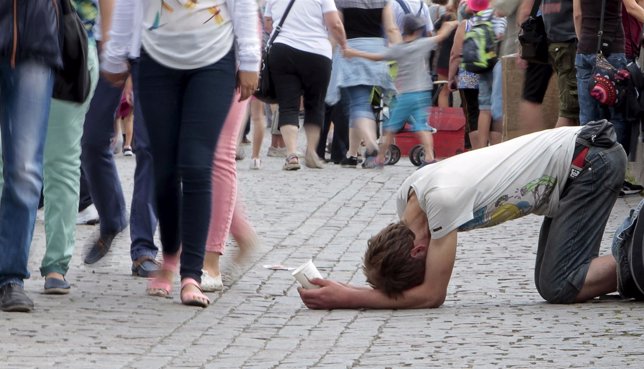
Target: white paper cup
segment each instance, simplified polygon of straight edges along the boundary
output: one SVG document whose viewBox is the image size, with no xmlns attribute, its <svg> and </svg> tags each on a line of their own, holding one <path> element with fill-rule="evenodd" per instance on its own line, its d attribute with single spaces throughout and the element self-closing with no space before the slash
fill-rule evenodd
<svg viewBox="0 0 644 369">
<path fill-rule="evenodd" d="M 316 289 L 320 287 L 311 283 L 310 280 L 317 278 L 323 278 L 313 263 L 311 259 L 309 261 L 305 263 L 292 272 L 292 274 L 296 280 L 300 283 L 303 288 L 308 289 Z"/>
</svg>

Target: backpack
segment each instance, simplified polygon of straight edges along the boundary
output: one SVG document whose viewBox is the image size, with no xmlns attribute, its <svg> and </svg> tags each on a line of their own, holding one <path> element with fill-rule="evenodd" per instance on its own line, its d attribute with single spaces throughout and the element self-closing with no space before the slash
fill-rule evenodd
<svg viewBox="0 0 644 369">
<path fill-rule="evenodd" d="M 406 15 L 411 13 L 411 10 L 407 4 L 405 0 L 396 0 L 396 1 L 400 6 L 403 10 L 404 14 Z M 417 17 L 420 17 L 423 9 L 424 5 L 423 1 L 420 2 L 420 7 L 416 14 Z M 426 38 L 427 34 L 426 27 L 423 31 L 422 36 Z"/>
<path fill-rule="evenodd" d="M 472 21 L 472 25 L 469 30 L 465 33 L 462 50 L 462 61 L 461 66 L 464 70 L 475 73 L 483 73 L 492 70 L 498 60 L 498 46 L 492 20 L 493 16 L 493 11 L 486 17 L 475 17 Z"/>
<path fill-rule="evenodd" d="M 628 298 L 638 300 L 644 300 L 644 214 L 644 200 L 642 200 L 635 209 L 632 209 L 629 215 L 615 233 L 611 249 L 617 265 L 618 293 L 624 298 Z"/>
</svg>

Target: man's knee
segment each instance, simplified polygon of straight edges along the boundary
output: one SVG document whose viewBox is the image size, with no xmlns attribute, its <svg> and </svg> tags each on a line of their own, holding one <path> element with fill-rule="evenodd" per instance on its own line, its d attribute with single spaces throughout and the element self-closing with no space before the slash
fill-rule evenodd
<svg viewBox="0 0 644 369">
<path fill-rule="evenodd" d="M 536 286 L 541 297 L 549 303 L 558 304 L 567 304 L 574 303 L 577 295 L 579 291 L 567 281 L 559 282 L 541 279 L 536 281 Z"/>
</svg>

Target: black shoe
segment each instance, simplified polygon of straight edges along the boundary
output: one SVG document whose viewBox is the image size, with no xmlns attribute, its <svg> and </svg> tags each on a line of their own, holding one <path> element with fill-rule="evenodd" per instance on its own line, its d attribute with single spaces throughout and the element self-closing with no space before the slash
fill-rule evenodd
<svg viewBox="0 0 644 369">
<path fill-rule="evenodd" d="M 340 163 L 341 167 L 346 168 L 356 168 L 356 167 L 358 164 L 358 158 L 354 156 L 353 156 L 346 158 L 346 157 L 340 161 Z"/>
<path fill-rule="evenodd" d="M 627 181 L 624 181 L 622 189 L 620 192 L 620 197 L 628 195 L 633 195 L 638 194 L 644 190 L 644 187 L 640 185 L 631 183 Z"/>
<path fill-rule="evenodd" d="M 133 262 L 131 270 L 133 276 L 148 278 L 150 277 L 160 269 L 157 261 L 152 258 L 148 256 L 143 257 L 139 258 Z"/>
<path fill-rule="evenodd" d="M 111 247 L 115 234 L 108 234 L 106 235 L 100 235 L 97 241 L 93 244 L 91 248 L 85 257 L 84 262 L 86 264 L 93 264 L 95 263 L 105 256 Z"/>
<path fill-rule="evenodd" d="M 14 283 L 10 283 L 0 287 L 0 310 L 7 312 L 31 312 L 34 307 L 33 301 L 25 294 L 22 286 Z"/>
</svg>

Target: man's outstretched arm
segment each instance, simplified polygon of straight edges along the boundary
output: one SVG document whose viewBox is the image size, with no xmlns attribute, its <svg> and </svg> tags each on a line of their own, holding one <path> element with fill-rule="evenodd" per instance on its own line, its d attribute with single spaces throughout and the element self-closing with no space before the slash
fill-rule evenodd
<svg viewBox="0 0 644 369">
<path fill-rule="evenodd" d="M 378 290 L 366 287 L 358 287 L 342 284 L 329 280 L 314 279 L 313 283 L 321 286 L 321 289 L 309 290 L 299 288 L 298 290 L 302 299 L 306 306 L 312 309 L 356 309 L 361 308 L 388 309 L 436 308 L 442 305 L 446 297 L 447 288 L 451 275 L 455 258 L 457 239 L 457 232 L 453 231 L 445 237 L 436 240 L 432 239 L 428 248 L 426 258 L 426 270 L 424 282 L 420 285 L 405 291 L 402 296 L 396 299 L 391 298 Z"/>
</svg>

